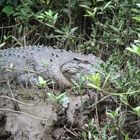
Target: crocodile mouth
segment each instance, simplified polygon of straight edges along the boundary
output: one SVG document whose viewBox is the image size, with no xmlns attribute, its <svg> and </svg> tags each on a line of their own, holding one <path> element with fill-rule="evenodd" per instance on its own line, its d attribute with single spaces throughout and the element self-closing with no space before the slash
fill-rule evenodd
<svg viewBox="0 0 140 140">
<path fill-rule="evenodd" d="M 66 79 L 72 83 L 75 81 L 77 83 L 84 84 L 82 85 L 87 85 L 88 82 L 87 77 L 89 75 L 91 75 L 87 73 L 89 72 L 83 73 L 80 71 L 78 70 L 80 69 L 72 68 L 68 69 L 70 68 L 67 69 L 64 69 L 61 71 L 63 75 Z"/>
<path fill-rule="evenodd" d="M 64 77 L 70 81 L 73 80 L 77 82 L 85 81 L 86 78 L 84 78 L 88 75 L 95 73 L 95 69 L 93 68 L 92 64 L 80 62 L 78 62 L 74 60 L 75 61 L 73 61 L 66 63 L 62 66 L 61 67 L 60 72 L 61 70 L 61 72 L 64 76 Z"/>
</svg>

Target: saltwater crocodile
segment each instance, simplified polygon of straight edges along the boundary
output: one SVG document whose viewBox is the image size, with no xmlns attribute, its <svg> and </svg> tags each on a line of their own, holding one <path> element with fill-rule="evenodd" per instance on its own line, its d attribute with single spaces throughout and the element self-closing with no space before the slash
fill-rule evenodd
<svg viewBox="0 0 140 140">
<path fill-rule="evenodd" d="M 71 79 L 74 79 L 75 81 L 79 81 L 82 73 L 83 75 L 90 74 L 97 72 L 97 68 L 102 61 L 98 58 L 92 55 L 93 54 L 86 55 L 78 53 L 75 53 L 61 49 L 55 49 L 50 47 L 40 46 L 28 46 L 26 47 L 9 48 L 0 51 L 0 79 L 1 81 L 5 81 L 9 80 L 22 85 L 38 85 L 39 81 L 38 77 L 40 76 L 44 78 L 46 80 L 50 79 L 62 86 L 70 87 L 71 85 Z"/>
</svg>

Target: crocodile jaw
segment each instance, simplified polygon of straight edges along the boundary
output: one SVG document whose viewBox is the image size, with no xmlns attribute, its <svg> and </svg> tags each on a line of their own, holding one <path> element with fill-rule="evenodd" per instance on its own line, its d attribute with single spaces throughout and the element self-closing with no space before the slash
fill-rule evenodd
<svg viewBox="0 0 140 140">
<path fill-rule="evenodd" d="M 65 77 L 67 79 L 71 82 L 73 80 L 79 83 L 83 82 L 86 83 L 87 83 L 86 81 L 86 77 L 89 75 L 91 75 L 95 73 L 97 73 L 97 69 L 99 66 L 98 62 L 94 61 L 94 66 L 86 60 L 87 61 L 81 60 L 81 61 L 78 59 L 73 59 L 75 60 L 66 63 L 61 67 L 61 71 L 62 73 Z M 98 67 L 95 66 L 97 65 Z"/>
</svg>

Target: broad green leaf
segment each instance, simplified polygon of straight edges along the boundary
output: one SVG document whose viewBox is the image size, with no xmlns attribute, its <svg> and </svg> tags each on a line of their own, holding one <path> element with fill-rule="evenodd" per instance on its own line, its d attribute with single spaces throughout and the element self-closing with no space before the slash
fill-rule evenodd
<svg viewBox="0 0 140 140">
<path fill-rule="evenodd" d="M 111 112 L 110 114 L 110 112 L 106 112 L 106 115 L 111 118 L 114 119 L 115 119 L 114 116 L 115 115 Z"/>
<path fill-rule="evenodd" d="M 132 18 L 134 19 L 138 22 L 140 22 L 140 16 L 136 16 Z"/>
<path fill-rule="evenodd" d="M 46 80 L 45 81 L 43 77 L 39 76 L 38 77 L 39 85 L 37 86 L 42 87 L 46 86 L 47 81 Z"/>
<path fill-rule="evenodd" d="M 41 2 L 46 4 L 47 6 L 50 2 L 50 0 L 41 0 Z"/>
<path fill-rule="evenodd" d="M 59 95 L 57 97 L 58 100 L 62 99 L 66 94 L 66 92 L 62 93 Z"/>
<path fill-rule="evenodd" d="M 116 108 L 116 110 L 107 112 L 106 113 L 109 117 L 115 120 L 119 115 L 119 113 L 120 107 Z"/>
<path fill-rule="evenodd" d="M 0 48 L 4 46 L 5 44 L 5 42 L 0 44 Z"/>
<path fill-rule="evenodd" d="M 54 103 L 56 102 L 56 96 L 52 93 L 47 93 L 48 96 L 50 100 Z"/>
<path fill-rule="evenodd" d="M 87 84 L 89 85 L 96 88 L 98 87 L 99 90 L 101 88 L 99 88 L 101 83 L 99 82 L 101 81 L 100 78 L 100 74 L 98 73 L 95 74 L 93 74 L 87 77 L 87 80 L 91 83 Z"/>
<path fill-rule="evenodd" d="M 132 44 L 132 46 L 131 44 L 132 48 L 128 47 L 126 48 L 127 50 L 140 56 L 140 45 L 139 44 L 137 45 Z"/>
<path fill-rule="evenodd" d="M 79 6 L 89 10 L 91 8 L 89 6 L 85 5 L 79 5 Z"/>
<path fill-rule="evenodd" d="M 91 83 L 87 83 L 88 86 L 98 90 L 100 90 L 102 89 L 97 86 Z"/>
<path fill-rule="evenodd" d="M 138 107 L 133 108 L 133 110 L 137 116 L 138 115 L 140 118 L 140 106 L 136 106 Z"/>
<path fill-rule="evenodd" d="M 122 102 L 126 105 L 130 104 L 128 102 L 128 100 L 127 95 L 120 95 L 120 99 L 121 101 Z"/>
<path fill-rule="evenodd" d="M 129 134 L 126 134 L 125 136 L 125 140 L 129 140 Z"/>
<path fill-rule="evenodd" d="M 67 108 L 69 103 L 69 99 L 66 95 L 66 92 L 63 92 L 65 93 L 61 93 L 60 95 L 55 95 L 52 93 L 48 93 L 48 96 L 53 103 L 57 105 L 61 105 L 60 104 L 64 107 Z"/>
<path fill-rule="evenodd" d="M 71 29 L 71 33 L 74 33 L 78 28 L 79 27 L 75 27 Z"/>
<path fill-rule="evenodd" d="M 111 1 L 109 1 L 109 3 L 108 1 L 104 7 L 104 9 L 108 8 L 111 3 L 113 2 Z"/>
<path fill-rule="evenodd" d="M 13 7 L 9 5 L 5 7 L 2 9 L 2 12 L 8 15 L 8 16 L 15 13 L 15 11 Z"/>
<path fill-rule="evenodd" d="M 140 8 L 140 3 L 135 4 Z"/>
<path fill-rule="evenodd" d="M 64 94 L 63 98 L 60 99 L 60 103 L 61 103 L 63 107 L 67 108 L 69 103 L 69 98 L 65 95 Z"/>
</svg>

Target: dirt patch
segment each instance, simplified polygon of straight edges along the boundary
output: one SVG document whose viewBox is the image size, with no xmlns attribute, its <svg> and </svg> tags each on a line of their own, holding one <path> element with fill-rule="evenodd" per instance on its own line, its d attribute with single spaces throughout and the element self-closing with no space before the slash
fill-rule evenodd
<svg viewBox="0 0 140 140">
<path fill-rule="evenodd" d="M 0 97 L 0 139 L 5 140 L 80 140 L 84 139 L 84 134 L 87 138 L 87 134 L 90 128 L 87 126 L 91 118 L 94 118 L 96 123 L 101 127 L 106 123 L 106 121 L 110 122 L 105 113 L 106 109 L 114 109 L 118 106 L 113 98 L 108 96 L 105 97 L 98 93 L 98 94 L 91 90 L 85 91 L 83 95 L 75 95 L 73 91 L 69 90 L 67 91 L 67 95 L 69 99 L 69 103 L 67 107 L 59 106 L 56 107 L 48 98 L 47 93 L 52 92 L 50 93 L 61 94 L 57 91 L 46 89 L 41 90 L 37 89 L 33 89 L 9 88 L 1 87 Z M 133 123 L 132 128 L 128 127 L 128 122 L 133 122 L 137 120 L 133 115 L 133 119 L 126 119 L 127 124 L 125 126 L 125 130 L 131 132 L 131 128 L 135 133 L 135 138 L 139 138 L 139 124 Z M 19 102 L 11 100 L 10 98 L 18 100 Z M 124 137 L 120 134 L 120 140 Z M 126 113 L 122 114 L 127 118 L 126 117 Z"/>
<path fill-rule="evenodd" d="M 2 114 L 5 116 L 6 120 L 1 128 L 3 129 L 3 133 L 5 132 L 5 137 L 9 137 L 9 139 L 20 140 L 52 140 L 57 138 L 55 137 L 60 137 L 60 133 L 58 133 L 63 127 L 63 126 L 68 124 L 71 125 L 75 123 L 78 116 L 75 117 L 75 109 L 79 110 L 79 107 L 81 107 L 81 97 L 76 95 L 70 95 L 68 92 L 67 96 L 69 97 L 69 107 L 65 108 L 61 106 L 56 108 L 54 106 L 50 100 L 48 100 L 47 93 L 51 91 L 46 90 L 30 89 L 14 89 L 2 88 L 1 90 L 0 107 L 1 109 L 0 114 Z M 89 99 L 88 95 L 83 95 L 82 100 L 84 101 Z M 19 103 L 10 99 L 11 98 L 13 99 L 12 95 L 14 95 L 14 98 L 23 103 L 25 104 L 23 104 Z M 4 138 L 4 134 L 0 134 L 2 138 L 2 135 Z M 9 131 L 10 135 L 6 133 Z M 7 100 L 7 97 L 11 97 L 9 98 Z M 57 91 L 54 92 L 57 94 Z"/>
</svg>

